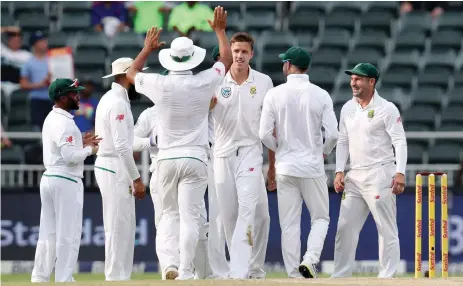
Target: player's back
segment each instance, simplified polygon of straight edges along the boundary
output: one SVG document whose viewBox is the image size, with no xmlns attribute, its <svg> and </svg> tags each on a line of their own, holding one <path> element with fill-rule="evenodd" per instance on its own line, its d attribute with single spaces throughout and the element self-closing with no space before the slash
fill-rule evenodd
<svg viewBox="0 0 463 286">
<path fill-rule="evenodd" d="M 322 122 L 324 114 L 328 108 L 332 108 L 331 98 L 326 91 L 306 80 L 301 80 L 292 80 L 273 89 L 269 93 L 276 116 L 275 121 L 277 135 L 278 147 L 276 155 L 277 164 L 277 168 L 290 175 L 301 177 L 317 177 L 324 174 L 323 161 L 323 145 Z"/>
</svg>

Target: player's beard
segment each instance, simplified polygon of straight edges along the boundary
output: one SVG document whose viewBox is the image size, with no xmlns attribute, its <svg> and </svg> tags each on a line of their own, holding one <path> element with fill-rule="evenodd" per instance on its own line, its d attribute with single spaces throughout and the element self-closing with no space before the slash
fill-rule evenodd
<svg viewBox="0 0 463 286">
<path fill-rule="evenodd" d="M 136 93 L 135 86 L 132 84 L 131 84 L 127 91 L 129 99 L 132 103 L 132 101 L 136 101 L 140 99 L 141 98 L 141 94 L 137 92 Z"/>
<path fill-rule="evenodd" d="M 69 107 L 70 110 L 78 110 L 79 108 L 79 101 L 77 100 L 75 100 L 69 97 L 68 99 L 70 100 Z"/>
</svg>

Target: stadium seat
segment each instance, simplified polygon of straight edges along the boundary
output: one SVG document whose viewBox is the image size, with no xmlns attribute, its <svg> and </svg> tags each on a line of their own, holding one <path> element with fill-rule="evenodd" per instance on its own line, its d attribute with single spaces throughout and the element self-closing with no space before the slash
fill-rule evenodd
<svg viewBox="0 0 463 286">
<path fill-rule="evenodd" d="M 228 14 L 227 19 L 227 32 L 233 32 L 233 33 L 244 30 L 243 29 L 242 27 L 243 25 L 243 21 L 239 13 L 232 13 L 232 14 Z"/>
<path fill-rule="evenodd" d="M 65 1 L 61 2 L 63 12 L 75 12 L 79 13 L 86 12 L 90 13 L 91 11 L 92 5 L 92 1 Z"/>
<path fill-rule="evenodd" d="M 10 96 L 10 104 L 11 108 L 16 108 L 28 105 L 29 101 L 29 91 L 21 89 L 11 92 L 13 93 Z"/>
<path fill-rule="evenodd" d="M 454 81 L 455 86 L 463 86 L 463 70 L 460 70 L 460 72 L 453 75 Z"/>
<path fill-rule="evenodd" d="M 356 22 L 358 18 L 358 14 L 356 12 L 350 11 L 335 11 L 325 16 L 324 21 L 324 25 L 325 29 L 340 28 L 349 30 L 350 34 L 354 32 Z M 337 3 L 341 3 L 343 2 L 339 2 Z"/>
<path fill-rule="evenodd" d="M 309 50 L 310 50 L 313 45 L 313 35 L 312 35 L 308 32 L 300 32 L 295 35 L 298 47 L 299 46 L 305 48 Z"/>
<path fill-rule="evenodd" d="M 30 120 L 30 114 L 29 105 L 24 105 L 22 106 L 12 106 L 11 112 L 9 113 L 8 118 L 8 126 L 21 125 L 29 124 Z"/>
<path fill-rule="evenodd" d="M 328 29 L 330 30 L 325 30 L 325 31 L 320 40 L 320 41 L 319 49 L 331 48 L 338 49 L 344 52 L 346 52 L 349 48 L 351 39 L 351 35 L 348 30 L 342 29 Z"/>
<path fill-rule="evenodd" d="M 146 65 L 151 68 L 152 66 L 156 66 L 160 65 L 159 58 L 159 53 L 155 52 L 148 57 L 148 59 Z M 206 56 L 207 58 L 207 55 Z"/>
<path fill-rule="evenodd" d="M 386 52 L 386 42 L 388 38 L 386 33 L 381 31 L 365 31 L 360 35 L 356 42 L 355 49 L 374 49 L 379 52 L 384 56 Z"/>
<path fill-rule="evenodd" d="M 394 15 L 385 11 L 377 11 L 373 12 L 369 12 L 361 16 L 360 19 L 361 31 L 367 31 L 371 30 L 383 32 L 388 36 L 392 35 L 391 34 L 391 24 L 394 19 Z"/>
<path fill-rule="evenodd" d="M 456 104 L 457 105 L 463 105 L 463 86 L 458 86 L 453 89 L 449 96 L 449 106 Z"/>
<path fill-rule="evenodd" d="M 364 48 L 357 48 L 347 56 L 347 65 L 349 68 L 354 66 L 359 63 L 364 62 L 366 62 L 371 63 L 378 67 L 382 58 L 382 54 L 378 51 L 374 49 Z"/>
<path fill-rule="evenodd" d="M 141 49 L 142 48 L 128 47 L 117 47 L 119 48 L 114 48 L 111 52 L 109 56 L 110 62 L 111 63 L 117 59 L 123 57 L 129 57 L 133 59 L 135 59 L 138 54 L 140 53 Z"/>
<path fill-rule="evenodd" d="M 223 8 L 227 11 L 228 15 L 236 13 L 241 14 L 243 11 L 242 6 L 244 5 L 240 2 L 236 1 L 211 1 L 210 3 L 209 1 L 209 6 L 213 9 L 218 6 L 225 7 Z"/>
<path fill-rule="evenodd" d="M 445 91 L 448 87 L 448 84 L 451 73 L 448 69 L 444 68 L 434 67 L 430 66 L 432 67 L 426 67 L 423 72 L 419 74 L 417 78 L 418 80 L 418 86 L 430 86 L 443 88 Z"/>
<path fill-rule="evenodd" d="M 309 71 L 309 77 L 311 82 L 319 86 L 324 89 L 329 93 L 331 93 L 332 87 L 333 89 L 334 82 L 337 77 L 338 74 L 337 69 L 327 66 L 325 67 L 311 67 Z"/>
<path fill-rule="evenodd" d="M 32 12 L 28 12 L 26 13 L 21 13 L 18 17 L 19 24 L 21 28 L 23 31 L 34 32 L 39 30 L 45 32 L 49 31 L 49 19 L 42 13 Z M 23 3 L 27 3 L 25 2 L 20 2 Z"/>
<path fill-rule="evenodd" d="M 193 37 L 195 41 L 197 41 L 199 46 L 208 50 L 212 50 L 218 44 L 216 35 L 212 32 L 194 32 L 196 33 L 192 34 L 192 39 Z"/>
<path fill-rule="evenodd" d="M 172 41 L 174 39 L 180 36 L 179 35 L 177 32 L 175 32 L 163 31 L 160 36 L 160 42 L 165 41 L 166 43 L 167 44 L 160 48 L 162 49 L 167 48 L 169 48 Z"/>
<path fill-rule="evenodd" d="M 256 31 L 261 32 L 267 30 L 275 30 L 276 20 L 276 18 L 275 13 L 271 12 L 255 12 L 251 13 L 247 13 L 243 19 L 245 27 L 244 28 L 249 31 Z"/>
<path fill-rule="evenodd" d="M 414 74 L 413 70 L 407 69 L 409 70 L 403 70 L 397 69 L 399 70 L 388 70 L 379 80 L 380 85 L 381 83 L 381 88 L 402 88 L 406 92 L 410 91 L 412 87 L 413 77 L 414 79 Z"/>
<path fill-rule="evenodd" d="M 80 69 L 76 69 L 76 77 L 82 82 L 86 80 L 91 80 L 96 84 L 95 89 L 96 93 L 98 91 L 107 91 L 103 89 L 103 81 L 102 76 L 106 75 L 105 74 L 104 70 L 99 69 L 87 68 L 78 68 Z"/>
<path fill-rule="evenodd" d="M 407 142 L 407 156 L 408 154 L 407 163 L 414 164 L 422 164 L 423 162 L 423 154 L 425 153 L 426 149 L 426 148 L 421 145 L 413 143 Z"/>
<path fill-rule="evenodd" d="M 8 112 L 9 108 L 9 107 L 7 103 L 7 98 L 2 88 L 1 91 L 1 110 L 2 114 L 6 114 Z"/>
<path fill-rule="evenodd" d="M 332 95 L 334 98 L 333 100 L 334 106 L 340 106 L 342 107 L 345 103 L 353 98 L 353 94 L 351 89 L 349 88 L 342 88 L 344 89 L 339 89 L 336 93 Z"/>
<path fill-rule="evenodd" d="M 391 55 L 388 67 L 388 73 L 390 71 L 389 70 L 393 70 L 410 69 L 416 72 L 418 69 L 419 64 L 420 60 L 420 57 L 418 52 L 414 51 L 415 52 L 402 52 L 400 53 L 398 52 Z"/>
<path fill-rule="evenodd" d="M 86 32 L 88 33 L 83 33 L 78 37 L 77 42 L 77 49 L 81 51 L 86 50 L 98 50 L 102 51 L 107 52 L 108 40 L 106 36 L 102 33 L 94 32 Z"/>
<path fill-rule="evenodd" d="M 68 46 L 68 40 L 71 38 L 70 35 L 64 32 L 56 32 L 54 33 L 50 33 L 48 37 L 48 44 L 49 48 L 59 48 Z"/>
<path fill-rule="evenodd" d="M 45 10 L 47 7 L 48 3 L 39 1 L 14 1 L 14 15 L 17 16 L 20 14 L 35 13 L 45 14 Z"/>
<path fill-rule="evenodd" d="M 426 106 L 412 106 L 412 107 L 405 111 L 403 113 L 404 122 L 411 123 L 418 123 L 425 124 L 430 127 L 432 128 L 435 126 L 436 112 L 432 107 Z"/>
<path fill-rule="evenodd" d="M 24 162 L 23 152 L 21 147 L 16 145 L 14 145 L 10 148 L 2 148 L 1 153 L 1 164 L 20 164 Z"/>
<path fill-rule="evenodd" d="M 401 90 L 402 89 L 396 88 L 389 88 L 385 87 L 387 88 L 382 88 L 378 91 L 380 96 L 387 100 L 391 102 L 400 110 L 401 112 L 403 103 L 404 95 Z"/>
<path fill-rule="evenodd" d="M 367 13 L 365 14 L 372 14 L 376 12 L 387 12 L 393 15 L 397 15 L 399 11 L 399 2 L 389 1 L 369 1 L 368 4 L 367 9 Z"/>
<path fill-rule="evenodd" d="M 1 6 L 1 11 L 3 17 L 3 14 L 9 14 L 12 6 L 12 2 L 10 1 L 2 1 L 0 2 Z"/>
<path fill-rule="evenodd" d="M 439 18 L 438 25 L 438 31 L 449 30 L 458 30 L 463 33 L 463 21 L 461 21 L 462 17 L 461 12 L 457 12 L 447 11 L 446 12 L 442 14 Z"/>
<path fill-rule="evenodd" d="M 96 49 L 94 50 L 86 49 L 84 50 L 78 49 L 74 58 L 75 67 L 78 68 L 93 68 L 103 70 L 105 70 L 106 62 L 106 54 L 104 51 Z"/>
<path fill-rule="evenodd" d="M 426 59 L 426 67 L 430 67 L 445 68 L 452 72 L 455 68 L 457 57 L 454 51 L 450 50 L 446 52 L 436 53 L 429 54 Z"/>
<path fill-rule="evenodd" d="M 437 127 L 436 131 L 445 131 L 443 132 L 451 131 L 449 132 L 459 131 L 463 130 L 463 123 L 449 122 L 448 123 L 442 124 L 438 129 Z M 454 140 L 460 142 L 461 142 L 462 139 L 458 140 Z M 446 140 L 453 141 L 452 139 L 448 139 Z"/>
<path fill-rule="evenodd" d="M 431 48 L 432 52 L 441 52 L 451 50 L 455 52 L 459 51 L 461 47 L 461 40 L 463 37 L 463 32 L 455 30 L 442 30 L 444 31 L 439 31 L 433 34 L 431 38 Z"/>
<path fill-rule="evenodd" d="M 441 118 L 442 122 L 440 122 L 444 125 L 446 124 L 450 124 L 454 123 L 461 124 L 463 123 L 463 105 L 455 105 L 457 104 L 449 106 L 444 110 L 442 112 Z"/>
<path fill-rule="evenodd" d="M 425 47 L 426 36 L 424 32 L 418 31 L 408 31 L 408 30 L 401 33 L 399 34 L 395 40 L 395 47 L 394 51 L 397 52 L 410 52 L 416 50 L 422 53 Z"/>
<path fill-rule="evenodd" d="M 436 145 L 428 150 L 429 164 L 456 164 L 460 162 L 460 158 L 462 150 L 462 145 L 455 143 L 440 143 L 436 142 Z"/>
<path fill-rule="evenodd" d="M 288 22 L 288 27 L 290 31 L 297 33 L 303 33 L 305 32 L 314 35 L 318 33 L 320 25 L 323 15 L 320 11 L 306 11 L 305 13 L 299 12 L 289 17 Z M 296 2 L 299 3 L 311 3 L 309 2 Z"/>
<path fill-rule="evenodd" d="M 245 13 L 262 12 L 270 12 L 277 13 L 278 15 L 279 9 L 279 4 L 281 7 L 281 3 L 277 2 L 269 1 L 245 1 L 247 2 L 242 2 L 244 3 L 244 7 Z"/>
<path fill-rule="evenodd" d="M 336 2 L 332 2 L 331 13 L 344 12 L 350 13 L 354 13 L 357 15 L 362 14 L 365 9 L 366 9 L 368 4 L 367 2 L 359 1 L 338 1 Z"/>
<path fill-rule="evenodd" d="M 432 107 L 435 109 L 440 109 L 442 105 L 442 98 L 443 100 L 444 93 L 443 89 L 436 87 L 428 87 L 418 86 L 418 88 L 413 92 L 412 96 L 413 100 L 413 104 L 420 104 L 418 105 L 423 106 L 427 105 Z"/>
<path fill-rule="evenodd" d="M 340 114 L 342 109 L 342 105 L 336 105 L 338 106 L 334 106 L 334 109 L 336 117 L 338 122 L 340 121 Z"/>
<path fill-rule="evenodd" d="M 8 131 L 13 132 L 33 132 L 34 130 L 33 126 L 27 123 L 25 124 L 9 124 L 8 129 Z"/>
<path fill-rule="evenodd" d="M 60 21 L 60 27 L 61 31 L 73 33 L 85 31 L 89 31 L 92 29 L 91 22 L 91 13 L 82 12 L 80 13 L 64 13 L 61 17 L 59 23 Z"/>
<path fill-rule="evenodd" d="M 2 12 L 1 15 L 1 25 L 2 27 L 13 26 L 15 25 L 15 21 L 13 17 L 10 15 L 6 13 Z"/>
<path fill-rule="evenodd" d="M 312 67 L 321 66 L 327 66 L 332 67 L 338 70 L 341 66 L 344 54 L 343 53 L 343 52 L 337 49 L 331 49 L 327 48 L 325 49 L 320 49 L 316 51 L 312 52 L 312 60 L 311 65 Z"/>
<path fill-rule="evenodd" d="M 292 11 L 296 11 L 297 13 L 306 14 L 304 13 L 309 12 L 316 11 L 324 14 L 326 13 L 328 9 L 330 4 L 329 2 L 321 1 L 296 1 L 298 2 L 293 2 Z"/>
<path fill-rule="evenodd" d="M 277 72 L 270 72 L 268 73 L 266 72 L 271 78 L 274 86 L 277 86 L 286 82 L 286 80 L 281 70 Z"/>
<path fill-rule="evenodd" d="M 432 25 L 433 21 L 432 17 L 429 12 L 419 11 L 412 11 L 402 16 L 400 20 L 400 31 L 421 31 L 427 33 L 432 29 Z"/>
<path fill-rule="evenodd" d="M 143 47 L 144 43 L 144 38 L 139 34 L 132 32 L 122 32 L 124 33 L 120 33 L 114 38 L 113 47 L 114 48 L 138 48 L 140 52 Z"/>
<path fill-rule="evenodd" d="M 136 104 L 132 104 L 131 106 L 131 110 L 133 115 L 134 122 L 136 122 L 141 113 L 149 107 L 153 105 L 152 102 L 149 106 L 149 104 L 137 102 Z"/>
<path fill-rule="evenodd" d="M 293 33 L 287 32 L 264 31 L 259 39 L 262 44 L 264 54 L 266 55 L 270 52 L 280 54 L 284 52 L 289 48 L 296 45 L 297 41 L 296 37 L 291 34 Z"/>
<path fill-rule="evenodd" d="M 422 123 L 416 122 L 409 123 L 409 122 L 405 120 L 403 123 L 404 123 L 404 129 L 407 131 L 418 131 L 423 132 L 432 131 L 432 127 L 431 129 L 428 125 Z"/>
<path fill-rule="evenodd" d="M 267 56 L 262 58 L 262 64 L 261 68 L 264 73 L 282 73 L 282 63 L 277 54 L 269 56 Z"/>
</svg>

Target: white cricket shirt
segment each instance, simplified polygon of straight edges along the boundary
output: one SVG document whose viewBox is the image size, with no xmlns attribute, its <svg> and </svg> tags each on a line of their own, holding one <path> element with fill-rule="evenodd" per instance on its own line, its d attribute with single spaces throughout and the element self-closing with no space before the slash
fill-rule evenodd
<svg viewBox="0 0 463 286">
<path fill-rule="evenodd" d="M 303 178 L 317 178 L 325 175 L 323 154 L 329 154 L 336 144 L 338 138 L 337 121 L 334 111 L 331 97 L 326 91 L 310 82 L 308 74 L 293 74 L 287 76 L 287 82 L 270 90 L 265 97 L 259 132 L 261 140 L 267 147 L 275 152 L 275 166 L 277 174 L 285 175 Z M 323 143 L 322 126 L 325 130 L 325 143 Z M 276 128 L 277 140 L 273 135 L 274 128 Z"/>
<path fill-rule="evenodd" d="M 220 62 L 216 62 L 212 68 L 199 73 L 194 76 L 191 71 L 176 72 L 170 71 L 168 75 L 138 73 L 135 78 L 135 85 L 136 91 L 149 97 L 157 106 L 157 126 L 158 146 L 159 150 L 157 158 L 159 160 L 181 158 L 195 158 L 207 163 L 209 145 L 208 136 L 208 124 L 209 104 L 215 90 L 222 80 L 225 75 L 225 66 Z"/>
<path fill-rule="evenodd" d="M 240 85 L 236 84 L 229 71 L 215 93 L 218 99 L 217 104 L 212 112 L 214 120 L 214 134 L 215 138 L 214 153 L 214 157 L 227 157 L 236 153 L 239 147 L 256 145 L 254 144 L 260 144 L 259 131 L 260 120 L 264 98 L 268 91 L 274 86 L 269 76 L 249 68 L 249 72 L 248 79 Z"/>
<path fill-rule="evenodd" d="M 51 175 L 67 175 L 80 178 L 83 178 L 84 162 L 87 156 L 91 156 L 92 150 L 90 146 L 83 148 L 83 144 L 81 132 L 76 125 L 71 114 L 60 108 L 54 107 L 47 116 L 44 122 L 42 131 L 43 153 L 43 159 L 46 170 L 46 174 Z"/>
<path fill-rule="evenodd" d="M 154 146 L 151 146 L 150 138 L 157 135 L 156 130 L 156 116 L 157 118 L 156 106 L 152 106 L 143 111 L 140 115 L 136 123 L 134 132 L 135 136 L 134 141 L 134 151 L 139 151 L 148 149 L 150 154 L 151 162 L 150 168 L 150 172 L 154 172 L 156 169 L 156 162 L 157 158 L 158 148 Z"/>
<path fill-rule="evenodd" d="M 112 83 L 111 89 L 103 96 L 99 102 L 96 110 L 95 129 L 95 134 L 102 138 L 99 144 L 99 150 L 96 156 L 107 157 L 119 157 L 126 169 L 127 174 L 132 181 L 140 177 L 139 172 L 134 160 L 133 156 L 134 122 L 130 106 L 130 103 L 126 89 L 116 83 Z"/>
<path fill-rule="evenodd" d="M 344 105 L 341 111 L 339 127 L 339 138 L 336 153 L 336 172 L 343 172 L 348 158 L 350 156 L 350 169 L 367 169 L 396 161 L 396 172 L 404 174 L 407 160 L 407 145 L 406 138 L 400 114 L 397 108 L 394 104 L 379 96 L 378 92 L 375 90 L 374 96 L 368 105 L 364 108 L 362 108 L 355 97 Z M 393 145 L 395 149 L 395 158 L 394 155 Z"/>
</svg>

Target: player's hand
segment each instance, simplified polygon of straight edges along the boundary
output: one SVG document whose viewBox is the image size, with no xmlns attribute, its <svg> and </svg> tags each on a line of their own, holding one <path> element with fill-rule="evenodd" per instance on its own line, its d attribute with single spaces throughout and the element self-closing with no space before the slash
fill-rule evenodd
<svg viewBox="0 0 463 286">
<path fill-rule="evenodd" d="M 392 192 L 397 195 L 402 193 L 404 192 L 405 184 L 405 178 L 404 174 L 398 173 L 397 172 L 393 179 L 392 184 Z"/>
<path fill-rule="evenodd" d="M 140 178 L 137 179 L 133 181 L 134 190 L 133 191 L 133 196 L 138 199 L 144 199 L 146 193 L 145 186 L 142 181 L 140 176 Z"/>
<path fill-rule="evenodd" d="M 214 17 L 213 21 L 207 20 L 211 28 L 216 32 L 220 32 L 225 31 L 225 29 L 227 25 L 227 11 L 225 11 L 223 7 L 219 6 L 217 6 L 214 10 Z"/>
<path fill-rule="evenodd" d="M 157 49 L 166 44 L 165 42 L 159 42 L 159 38 L 162 31 L 162 28 L 153 27 L 148 30 L 148 31 L 145 38 L 144 47 L 147 49 L 151 52 Z"/>
<path fill-rule="evenodd" d="M 268 169 L 267 178 L 267 190 L 270 191 L 275 191 L 277 187 L 276 184 L 276 179 L 275 168 L 270 168 Z"/>
<path fill-rule="evenodd" d="M 83 138 L 83 145 L 93 146 L 94 145 L 98 146 L 99 142 L 103 139 L 101 137 L 97 137 L 99 136 L 92 133 L 86 133 Z"/>
<path fill-rule="evenodd" d="M 335 191 L 338 193 L 343 191 L 344 189 L 344 185 L 345 181 L 344 176 L 345 178 L 344 172 L 338 172 L 335 177 L 334 184 Z"/>
<path fill-rule="evenodd" d="M 217 97 L 215 96 L 214 95 L 211 99 L 209 107 L 209 111 L 213 110 L 217 104 Z"/>
</svg>

